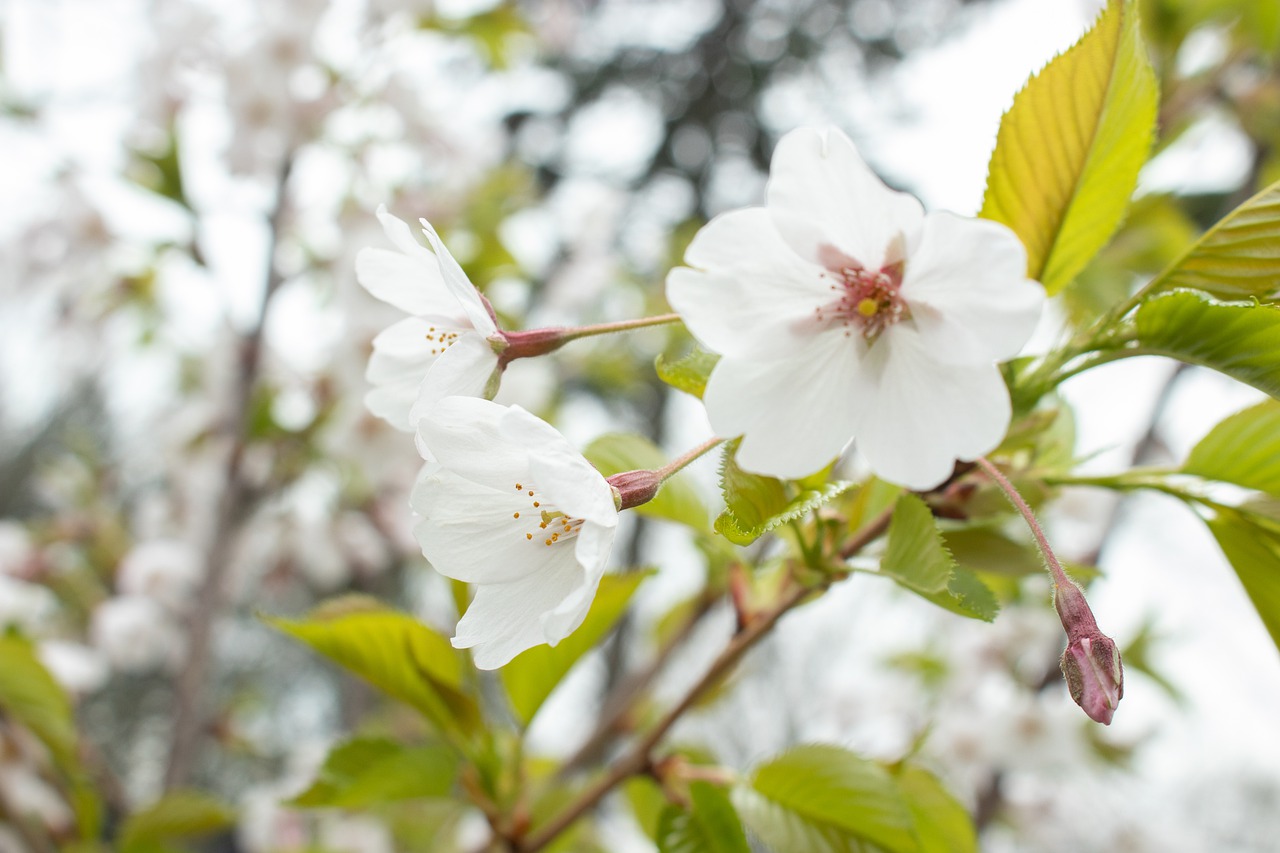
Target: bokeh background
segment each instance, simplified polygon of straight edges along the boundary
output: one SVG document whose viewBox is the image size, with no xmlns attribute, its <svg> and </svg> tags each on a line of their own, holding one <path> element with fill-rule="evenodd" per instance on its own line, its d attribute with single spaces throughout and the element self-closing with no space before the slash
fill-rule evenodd
<svg viewBox="0 0 1280 853">
<path fill-rule="evenodd" d="M 697 226 L 720 211 L 760 201 L 773 143 L 798 124 L 837 124 L 881 175 L 934 207 L 976 213 L 1000 116 L 1026 77 L 1075 40 L 1098 12 L 1097 0 L 266 0 L 6 0 L 0 11 L 0 627 L 35 639 L 45 665 L 73 696 L 96 779 L 117 815 L 175 787 L 198 786 L 238 806 L 237 825 L 208 842 L 210 851 L 470 850 L 485 837 L 483 821 L 461 809 L 301 812 L 280 804 L 306 784 L 332 741 L 391 709 L 263 624 L 256 613 L 300 614 L 333 594 L 370 593 L 446 628 L 455 615 L 449 590 L 425 565 L 410 533 L 406 493 L 420 463 L 411 442 L 363 410 L 369 340 L 398 316 L 357 287 L 352 260 L 361 247 L 386 244 L 373 209 L 429 218 L 510 327 L 602 322 L 664 311 L 661 282 Z M 1092 594 L 1101 623 L 1126 647 L 1126 700 L 1110 730 L 1091 726 L 1066 697 L 1055 669 L 1061 634 L 1038 581 L 1027 582 L 993 626 L 966 622 L 874 582 L 851 582 L 789 618 L 724 691 L 676 730 L 738 767 L 792 744 L 825 738 L 887 760 L 918 750 L 975 812 L 987 850 L 1273 851 L 1280 834 L 1280 658 L 1209 535 L 1172 499 L 1068 490 L 1048 513 L 1051 535 L 1067 557 L 1103 570 Z M 1052 342 L 1065 317 L 1111 300 L 1163 266 L 1207 225 L 1280 175 L 1280 5 L 1271 0 L 1146 0 L 1144 28 L 1162 86 L 1160 138 L 1125 227 L 1050 316 L 1032 348 Z M 650 365 L 669 335 L 655 330 L 624 339 L 594 339 L 510 368 L 501 398 L 545 415 L 580 445 L 608 430 L 633 430 L 680 450 L 709 430 L 696 402 L 658 384 Z M 1258 395 L 1215 374 L 1137 358 L 1072 380 L 1063 391 L 1077 411 L 1077 454 L 1098 472 L 1178 460 L 1213 423 Z M 683 531 L 647 521 L 626 526 L 618 566 L 658 565 L 619 632 L 556 693 L 530 741 L 547 755 L 573 755 L 608 689 L 645 664 L 671 613 L 701 588 L 702 563 Z M 0 719 L 0 852 L 55 848 L 72 821 L 71 809 L 16 731 Z M 711 612 L 658 692 L 686 684 L 730 631 L 731 613 Z M 652 850 L 629 816 L 607 809 L 598 850 Z M 713 464 L 692 470 L 715 501 Z"/>
</svg>

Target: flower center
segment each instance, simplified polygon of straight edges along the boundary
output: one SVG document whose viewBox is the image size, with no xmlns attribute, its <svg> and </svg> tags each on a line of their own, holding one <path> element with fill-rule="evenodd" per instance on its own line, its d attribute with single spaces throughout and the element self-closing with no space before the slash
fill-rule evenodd
<svg viewBox="0 0 1280 853">
<path fill-rule="evenodd" d="M 834 300 L 815 309 L 816 319 L 825 326 L 843 326 L 845 337 L 857 331 L 869 342 L 875 340 L 886 328 L 910 316 L 909 308 L 901 293 L 903 262 L 898 261 L 874 271 L 864 268 L 851 259 L 845 258 L 843 264 L 829 269 L 824 275 L 833 280 L 829 288 L 836 294 Z"/>
<path fill-rule="evenodd" d="M 460 333 L 446 329 L 438 329 L 432 325 L 425 336 L 426 340 L 432 344 L 431 355 L 440 355 L 457 341 Z"/>
<path fill-rule="evenodd" d="M 572 518 L 548 505 L 542 499 L 536 488 L 531 488 L 528 484 L 517 482 L 514 489 L 518 492 L 523 492 L 530 504 L 530 511 L 513 511 L 513 518 L 522 522 L 521 526 L 526 541 L 533 542 L 548 547 L 574 539 L 584 523 L 583 519 Z"/>
</svg>

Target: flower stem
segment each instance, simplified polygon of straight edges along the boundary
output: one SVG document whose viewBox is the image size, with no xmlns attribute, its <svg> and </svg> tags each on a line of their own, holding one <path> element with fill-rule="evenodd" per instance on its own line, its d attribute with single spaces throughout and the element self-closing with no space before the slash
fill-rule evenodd
<svg viewBox="0 0 1280 853">
<path fill-rule="evenodd" d="M 985 457 L 980 457 L 975 461 L 1003 491 L 1028 524 L 1045 560 L 1055 585 L 1059 587 L 1072 587 L 1071 583 L 1049 544 L 1043 530 L 1030 507 L 1010 481 Z"/>
<path fill-rule="evenodd" d="M 564 342 L 581 338 L 673 323 L 680 322 L 680 315 L 673 313 L 615 322 L 589 325 L 564 329 L 561 336 Z"/>
<path fill-rule="evenodd" d="M 655 472 L 661 481 L 665 481 L 691 463 L 722 443 L 725 439 L 713 437 L 676 458 Z"/>
</svg>

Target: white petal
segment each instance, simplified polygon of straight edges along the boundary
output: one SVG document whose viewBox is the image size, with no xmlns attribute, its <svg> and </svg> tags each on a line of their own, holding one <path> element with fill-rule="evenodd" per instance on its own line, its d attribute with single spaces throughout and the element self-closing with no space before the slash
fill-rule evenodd
<svg viewBox="0 0 1280 853">
<path fill-rule="evenodd" d="M 787 478 L 802 477 L 828 464 L 852 438 L 859 409 L 866 405 L 864 380 L 857 361 L 861 338 L 845 338 L 842 333 L 831 331 L 814 337 L 809 348 L 787 359 L 763 360 L 722 359 L 711 373 L 703 399 L 716 434 L 724 436 L 744 435 L 737 454 L 738 464 L 746 470 Z"/>
<path fill-rule="evenodd" d="M 491 383 L 496 391 L 494 375 L 499 369 L 498 358 L 487 341 L 474 331 L 468 331 L 460 336 L 435 362 L 418 387 L 410 418 L 412 424 L 428 415 L 439 401 L 449 396 L 488 397 Z"/>
<path fill-rule="evenodd" d="M 474 661 L 478 668 L 487 670 L 501 667 L 522 651 L 547 642 L 557 642 L 580 625 L 587 611 L 583 610 L 575 624 L 558 623 L 554 627 L 558 630 L 549 637 L 542 618 L 583 587 L 586 581 L 585 572 L 572 558 L 549 570 L 513 583 L 483 585 L 478 587 L 474 598 L 457 627 L 453 645 L 458 648 L 472 648 Z"/>
<path fill-rule="evenodd" d="M 895 241 L 905 240 L 897 251 L 907 255 L 912 252 L 923 217 L 923 209 L 915 197 L 889 189 L 863 162 L 852 142 L 838 129 L 799 128 L 780 139 L 773 156 L 767 190 L 769 212 L 786 242 L 800 255 L 816 263 L 824 263 L 824 246 L 833 247 L 869 269 L 879 269 L 886 260 L 886 253 Z"/>
<path fill-rule="evenodd" d="M 416 423 L 418 440 L 445 468 L 469 480 L 501 491 L 514 490 L 515 483 L 529 477 L 528 454 L 524 447 L 510 440 L 498 427 L 507 409 L 490 401 L 474 397 L 446 397 L 435 405 L 428 414 Z"/>
<path fill-rule="evenodd" d="M 764 208 L 751 208 L 718 215 L 697 232 L 686 253 L 685 262 L 696 269 L 677 268 L 667 277 L 667 299 L 696 337 L 711 350 L 727 355 L 749 357 L 776 355 L 795 345 L 794 334 L 803 331 L 817 308 L 831 300 L 830 282 L 824 277 L 822 268 L 799 257 L 782 240 Z"/>
<path fill-rule="evenodd" d="M 446 286 L 434 258 L 420 246 L 424 257 L 378 248 L 365 248 L 358 253 L 356 259 L 357 280 L 375 297 L 413 315 L 449 315 L 461 313 L 456 299 Z"/>
<path fill-rule="evenodd" d="M 414 531 L 424 555 L 441 574 L 459 580 L 474 583 L 508 583 L 532 574 L 550 571 L 566 560 L 577 563 L 573 545 L 569 542 L 546 546 L 538 510 L 530 506 L 532 500 L 515 491 L 501 491 L 471 482 L 437 465 L 425 467 L 415 484 L 410 501 L 412 507 L 419 516 L 414 525 Z"/>
<path fill-rule="evenodd" d="M 1026 278 L 1026 252 L 1015 234 L 999 223 L 935 212 L 926 218 L 921 242 L 906 264 L 902 292 L 928 348 L 940 360 L 980 363 L 1005 360 L 1016 355 L 1034 331 L 1046 297 L 1042 285 Z"/>
<path fill-rule="evenodd" d="M 502 421 L 502 429 L 507 436 L 527 447 L 531 474 L 537 488 L 555 508 L 572 517 L 586 519 L 600 525 L 613 528 L 617 522 L 617 511 L 613 501 L 611 488 L 600 473 L 552 426 L 517 406 L 512 406 Z"/>
<path fill-rule="evenodd" d="M 950 477 L 956 459 L 971 460 L 990 451 L 1003 439 L 1010 420 L 1010 401 L 1001 374 L 994 364 L 975 366 L 945 364 L 934 359 L 917 333 L 901 324 L 886 331 L 869 353 L 863 366 L 875 376 L 875 390 L 871 392 L 857 429 L 857 447 L 878 477 L 919 491 L 934 487 Z"/>
<path fill-rule="evenodd" d="M 423 231 L 431 243 L 446 285 L 467 314 L 476 330 L 486 337 L 495 333 L 497 328 L 477 290 L 440 239 L 433 227 L 424 219 L 420 219 Z"/>
</svg>

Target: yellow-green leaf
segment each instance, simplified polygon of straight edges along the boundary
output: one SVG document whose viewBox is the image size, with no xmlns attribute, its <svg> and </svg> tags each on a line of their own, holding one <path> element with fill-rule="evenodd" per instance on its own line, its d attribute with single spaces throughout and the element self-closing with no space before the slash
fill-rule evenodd
<svg viewBox="0 0 1280 853">
<path fill-rule="evenodd" d="M 0 714 L 25 726 L 47 747 L 56 761 L 65 769 L 74 768 L 77 734 L 74 725 L 70 703 L 62 689 L 39 661 L 31 644 L 17 636 L 0 636 Z"/>
<path fill-rule="evenodd" d="M 1157 112 L 1157 83 L 1140 35 L 1136 4 L 1131 0 L 1112 0 L 1089 31 L 1071 48 L 1030 79 L 1002 120 L 991 161 L 981 216 L 1009 225 L 1028 250 L 1028 275 L 1042 282 L 1051 295 L 1066 286 L 1107 241 L 1120 223 L 1153 139 Z"/>
<path fill-rule="evenodd" d="M 386 609 L 372 609 L 364 603 L 354 609 L 347 606 L 323 608 L 309 619 L 302 621 L 267 619 L 269 623 L 364 679 L 384 694 L 413 706 L 441 729 L 447 731 L 473 731 L 479 724 L 479 711 L 474 699 L 462 691 L 462 672 L 459 657 L 448 641 L 413 617 Z"/>
<path fill-rule="evenodd" d="M 655 470 L 664 466 L 668 461 L 666 455 L 648 439 L 633 434 L 611 433 L 596 438 L 584 451 L 584 456 L 606 477 L 626 471 L 645 469 Z M 681 523 L 699 530 L 705 530 L 708 525 L 707 512 L 695 488 L 682 474 L 677 474 L 664 483 L 654 499 L 635 508 L 636 512 Z"/>
<path fill-rule="evenodd" d="M 141 853 L 157 849 L 163 849 L 173 842 L 197 838 L 214 833 L 234 825 L 236 818 L 235 811 L 211 796 L 194 790 L 180 790 L 169 793 L 150 806 L 130 816 L 121 828 L 118 843 L 121 853 Z"/>
<path fill-rule="evenodd" d="M 1235 571 L 1277 647 L 1280 647 L 1280 529 L 1234 511 L 1220 510 L 1215 518 L 1207 523 L 1223 552 Z"/>
<path fill-rule="evenodd" d="M 1274 299 L 1280 292 L 1280 181 L 1271 185 L 1235 209 L 1211 228 L 1181 257 L 1155 279 L 1150 287 L 1154 290 L 1187 286 L 1229 299 L 1255 296 L 1261 299 Z"/>
<path fill-rule="evenodd" d="M 1209 432 L 1191 451 L 1181 470 L 1186 473 L 1280 496 L 1280 402 L 1270 399 L 1226 418 Z"/>
</svg>

